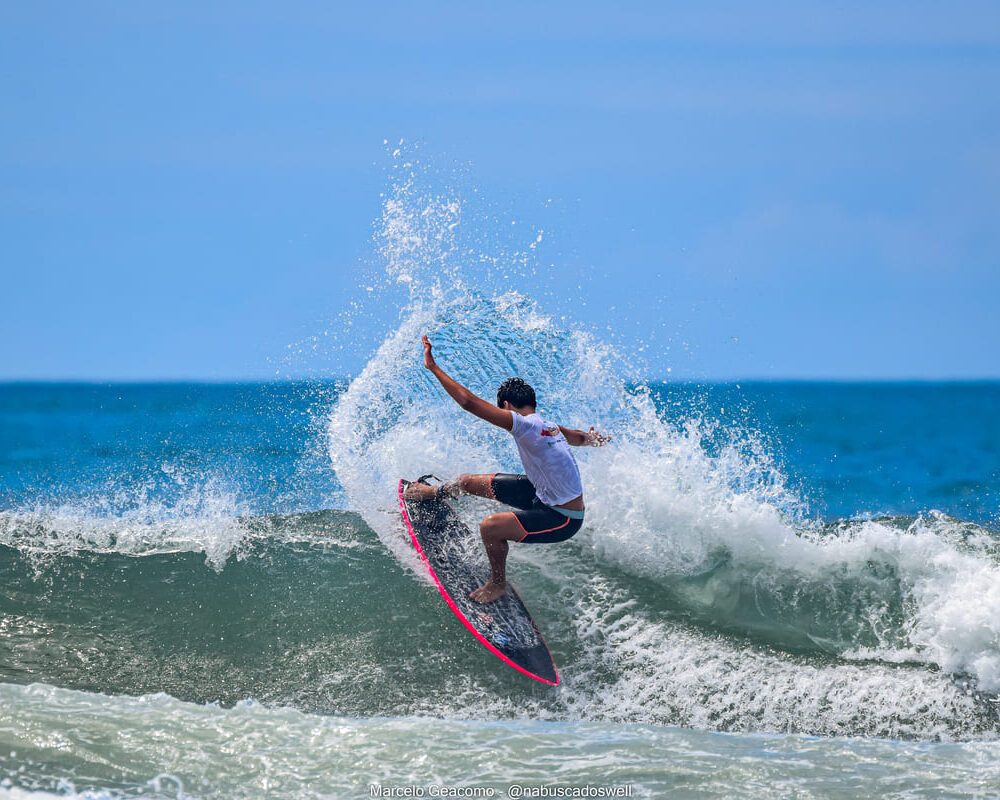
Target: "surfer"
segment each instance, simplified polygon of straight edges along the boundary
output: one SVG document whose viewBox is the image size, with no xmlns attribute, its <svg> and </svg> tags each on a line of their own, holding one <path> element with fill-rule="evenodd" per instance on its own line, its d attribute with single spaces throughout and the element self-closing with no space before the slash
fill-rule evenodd
<svg viewBox="0 0 1000 800">
<path fill-rule="evenodd" d="M 536 397 L 533 388 L 520 378 L 509 378 L 498 388 L 496 406 L 479 397 L 446 374 L 434 360 L 431 343 L 426 335 L 422 338 L 424 349 L 424 366 L 432 372 L 448 394 L 465 410 L 512 433 L 526 474 L 464 474 L 438 487 L 417 483 L 409 485 L 408 496 L 426 499 L 446 497 L 466 493 L 498 501 L 520 510 L 493 514 L 481 521 L 480 532 L 491 568 L 491 578 L 468 596 L 476 602 L 489 603 L 506 594 L 505 566 L 509 548 L 508 541 L 546 543 L 563 541 L 573 536 L 582 526 L 585 508 L 580 473 L 569 446 L 601 446 L 610 440 L 591 427 L 587 432 L 556 425 L 542 418 L 536 411 Z"/>
</svg>

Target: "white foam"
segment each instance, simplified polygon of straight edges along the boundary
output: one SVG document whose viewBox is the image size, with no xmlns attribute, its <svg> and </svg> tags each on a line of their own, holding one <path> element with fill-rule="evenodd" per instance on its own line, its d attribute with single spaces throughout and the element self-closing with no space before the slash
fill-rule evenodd
<svg viewBox="0 0 1000 800">
<path fill-rule="evenodd" d="M 101 494 L 59 504 L 38 503 L 34 506 L 0 513 L 0 543 L 16 548 L 39 560 L 82 551 L 136 555 L 171 552 L 204 552 L 208 563 L 215 569 L 221 569 L 231 554 L 238 553 L 249 532 L 240 518 L 242 504 L 239 496 L 220 479 L 210 476 L 196 480 L 178 472 L 175 498 L 163 500 L 154 486 L 146 483 L 107 486 Z"/>
<path fill-rule="evenodd" d="M 18 800 L 71 796 L 91 800 L 132 796 L 227 798 L 235 796 L 317 798 L 370 796 L 370 784 L 393 786 L 420 785 L 429 796 L 430 786 L 493 786 L 499 796 L 510 784 L 564 786 L 630 784 L 636 797 L 674 796 L 678 786 L 695 785 L 707 796 L 795 796 L 806 784 L 822 796 L 857 796 L 864 786 L 897 787 L 905 794 L 916 778 L 946 795 L 988 795 L 997 778 L 997 742 L 936 745 L 856 738 L 834 739 L 780 735 L 723 735 L 661 725 L 565 724 L 519 718 L 510 722 L 482 722 L 419 717 L 353 719 L 311 714 L 245 702 L 230 708 L 181 702 L 167 696 L 113 697 L 36 685 L 28 686 L 0 685 L 0 701 L 16 711 L 0 736 L 2 749 L 30 747 L 32 755 L 19 751 L 7 764 L 21 764 L 13 779 L 0 780 L 0 796 Z M 108 788 L 81 791 L 82 784 L 106 784 Z M 52 787 L 49 792 L 25 790 L 25 785 Z"/>
</svg>

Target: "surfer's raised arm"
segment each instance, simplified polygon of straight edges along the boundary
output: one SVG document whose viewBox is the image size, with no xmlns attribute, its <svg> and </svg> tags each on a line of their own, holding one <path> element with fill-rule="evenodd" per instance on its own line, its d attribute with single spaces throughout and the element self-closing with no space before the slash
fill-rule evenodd
<svg viewBox="0 0 1000 800">
<path fill-rule="evenodd" d="M 449 395 L 465 410 L 491 423 L 508 431 L 513 428 L 513 420 L 511 412 L 497 407 L 487 402 L 453 379 L 438 366 L 432 355 L 432 345 L 425 334 L 421 339 L 424 347 L 424 366 L 432 372 Z"/>
</svg>

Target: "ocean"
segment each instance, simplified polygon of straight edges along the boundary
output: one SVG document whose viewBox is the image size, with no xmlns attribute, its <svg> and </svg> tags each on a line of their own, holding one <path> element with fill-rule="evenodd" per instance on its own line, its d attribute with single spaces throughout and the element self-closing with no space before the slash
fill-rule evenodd
<svg viewBox="0 0 1000 800">
<path fill-rule="evenodd" d="M 11 383 L 0 385 L 0 798 L 305 798 L 394 796 L 563 797 L 919 798 L 1000 796 L 1000 383 L 679 382 L 645 369 L 634 356 L 497 279 L 451 239 L 458 213 L 452 199 L 415 194 L 405 181 L 388 195 L 375 240 L 386 265 L 384 286 L 370 289 L 386 329 L 371 348 L 346 317 L 328 346 L 364 352 L 363 367 L 340 379 L 227 384 Z M 399 477 L 519 470 L 511 437 L 459 410 L 421 366 L 420 335 L 427 332 L 441 366 L 486 398 L 512 373 L 533 382 L 543 414 L 573 428 L 594 425 L 613 438 L 606 447 L 577 449 L 588 511 L 584 528 L 567 543 L 512 548 L 507 572 L 542 631 L 561 674 L 557 688 L 529 680 L 483 650 L 447 608 L 408 541 L 395 494 Z M 463 497 L 455 506 L 471 526 L 493 508 L 487 501 Z"/>
<path fill-rule="evenodd" d="M 651 384 L 605 400 L 639 405 L 598 420 L 617 438 L 605 448 L 577 451 L 587 489 L 588 523 L 566 544 L 513 549 L 509 574 L 534 615 L 561 671 L 562 685 L 546 688 L 506 667 L 480 647 L 448 610 L 411 553 L 393 500 L 397 475 L 517 468 L 508 436 L 465 420 L 422 380 L 415 387 L 424 407 L 386 396 L 372 417 L 371 396 L 337 383 L 104 385 L 12 384 L 0 386 L 0 797 L 369 797 L 369 786 L 490 786 L 502 795 L 508 785 L 633 786 L 634 796 L 961 797 L 999 794 L 1000 576 L 997 514 L 1000 384 Z M 471 525 L 487 510 L 484 500 L 459 503 Z M 569 397 L 566 423 L 584 425 L 592 418 L 572 411 Z M 428 412 L 429 427 L 410 419 Z"/>
</svg>

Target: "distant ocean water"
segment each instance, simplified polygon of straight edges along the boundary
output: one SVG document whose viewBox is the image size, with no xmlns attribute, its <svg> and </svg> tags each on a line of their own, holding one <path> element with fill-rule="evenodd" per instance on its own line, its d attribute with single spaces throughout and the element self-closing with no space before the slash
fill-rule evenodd
<svg viewBox="0 0 1000 800">
<path fill-rule="evenodd" d="M 356 375 L 342 381 L 259 384 L 0 384 L 0 798 L 286 798 L 365 797 L 386 789 L 492 791 L 494 796 L 580 796 L 602 787 L 627 787 L 633 797 L 994 797 L 1000 795 L 1000 384 L 660 383 L 587 329 L 554 319 L 534 299 L 491 283 L 481 264 L 453 240 L 459 208 L 449 197 L 420 194 L 405 179 L 388 196 L 376 236 L 389 284 L 405 294 L 388 334 Z M 397 478 L 519 469 L 510 437 L 460 411 L 420 365 L 419 335 L 430 333 L 438 359 L 455 377 L 489 398 L 500 380 L 517 373 L 535 384 L 543 413 L 573 427 L 596 425 L 613 438 L 608 447 L 577 450 L 588 505 L 585 528 L 566 544 L 513 548 L 508 573 L 544 633 L 563 680 L 557 688 L 529 681 L 484 651 L 447 609 L 409 545 L 395 500 Z M 473 526 L 492 506 L 466 497 L 456 507 Z M 355 346 L 348 319 L 338 346 Z"/>
</svg>

